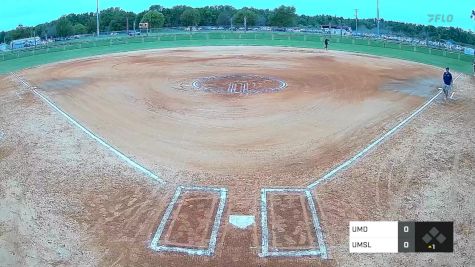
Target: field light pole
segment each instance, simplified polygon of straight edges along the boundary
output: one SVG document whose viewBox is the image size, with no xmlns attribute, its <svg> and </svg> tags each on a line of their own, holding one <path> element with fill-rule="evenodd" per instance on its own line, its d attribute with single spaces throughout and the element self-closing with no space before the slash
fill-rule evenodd
<svg viewBox="0 0 475 267">
<path fill-rule="evenodd" d="M 377 0 L 377 32 L 379 38 L 380 35 L 380 19 L 379 4 L 379 0 Z"/>
<path fill-rule="evenodd" d="M 245 33 L 247 33 L 247 16 L 244 16 L 244 25 Z"/>
<path fill-rule="evenodd" d="M 356 24 L 355 31 L 357 34 L 358 30 L 358 9 L 355 9 L 355 26 Z"/>
<path fill-rule="evenodd" d="M 472 11 L 470 18 L 474 20 L 475 23 L 475 9 L 473 10 Z M 474 29 L 475 31 L 475 26 Z"/>
<path fill-rule="evenodd" d="M 99 0 L 96 0 L 96 18 L 97 32 L 97 36 L 98 38 L 100 34 L 99 19 Z"/>
</svg>

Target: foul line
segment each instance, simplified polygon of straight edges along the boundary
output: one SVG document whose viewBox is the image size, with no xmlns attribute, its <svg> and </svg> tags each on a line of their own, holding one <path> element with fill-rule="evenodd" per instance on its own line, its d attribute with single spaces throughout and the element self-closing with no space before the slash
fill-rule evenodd
<svg viewBox="0 0 475 267">
<path fill-rule="evenodd" d="M 401 128 L 408 122 L 423 110 L 435 100 L 443 91 L 440 91 L 423 105 L 420 107 L 409 116 L 383 135 L 369 145 L 358 153 L 348 160 L 339 165 L 319 179 L 314 182 L 306 187 L 309 189 L 313 189 L 317 186 L 325 182 L 329 181 L 340 171 L 345 169 L 357 160 L 361 158 L 367 154 L 370 150 L 379 144 L 394 133 Z M 461 73 L 455 78 L 454 83 L 461 75 Z"/>
<path fill-rule="evenodd" d="M 421 112 L 437 98 L 443 92 L 441 90 L 429 100 L 406 118 L 355 155 L 351 158 L 334 168 L 322 177 L 303 189 L 299 188 L 295 189 L 287 188 L 283 188 L 279 189 L 271 188 L 261 190 L 261 253 L 258 255 L 262 257 L 275 256 L 293 257 L 310 256 L 321 256 L 324 260 L 328 257 L 322 229 L 318 216 L 313 189 L 319 185 L 332 180 L 337 173 L 351 166 L 354 162 L 363 157 L 371 150 L 404 126 L 413 118 Z M 217 188 L 193 186 L 189 187 L 179 186 L 171 200 L 162 218 L 155 234 L 151 241 L 150 248 L 156 251 L 178 252 L 191 255 L 212 256 L 216 248 L 217 237 L 225 206 L 227 194 L 227 188 Z M 275 251 L 269 251 L 269 237 L 267 203 L 267 192 L 296 192 L 305 194 L 310 212 L 312 216 L 312 223 L 314 227 L 317 239 L 315 245 L 318 249 Z M 160 239 L 174 209 L 181 195 L 185 191 L 202 191 L 219 193 L 219 203 L 212 229 L 209 241 L 208 247 L 204 249 L 172 246 L 160 245 Z M 11 73 L 15 78 L 38 96 L 54 109 L 67 118 L 71 123 L 79 128 L 92 138 L 113 152 L 119 157 L 143 173 L 155 180 L 161 183 L 165 183 L 160 177 L 128 157 L 83 126 L 42 94 L 16 73 Z M 454 82 L 461 76 L 461 72 L 454 80 Z M 235 84 L 233 88 L 227 88 L 235 90 Z M 451 97 L 455 94 L 453 91 Z"/>
<path fill-rule="evenodd" d="M 151 241 L 150 248 L 156 251 L 160 251 L 184 253 L 191 255 L 206 256 L 213 256 L 216 247 L 217 237 L 225 206 L 227 194 L 227 189 L 223 188 L 200 187 L 196 186 L 187 187 L 179 186 L 176 191 L 165 212 L 154 236 Z M 215 219 L 213 225 L 209 241 L 208 247 L 204 249 L 174 246 L 160 245 L 160 239 L 171 215 L 181 194 L 187 191 L 199 191 L 210 192 L 219 194 L 219 205 L 215 215 Z"/>
<path fill-rule="evenodd" d="M 155 174 L 149 170 L 125 155 L 117 149 L 112 146 L 106 142 L 101 138 L 97 136 L 87 128 L 83 126 L 68 114 L 62 110 L 46 97 L 35 89 L 27 82 L 18 75 L 14 73 L 11 73 L 15 78 L 43 100 L 55 110 L 67 118 L 69 122 L 76 126 L 96 141 L 110 150 L 120 158 L 141 172 L 153 179 L 161 183 L 165 183 L 165 181 Z"/>
</svg>

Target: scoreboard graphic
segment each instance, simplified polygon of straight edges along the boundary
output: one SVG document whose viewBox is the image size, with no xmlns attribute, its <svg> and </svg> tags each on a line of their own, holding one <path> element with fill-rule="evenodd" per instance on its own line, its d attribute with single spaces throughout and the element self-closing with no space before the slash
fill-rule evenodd
<svg viewBox="0 0 475 267">
<path fill-rule="evenodd" d="M 350 253 L 387 253 L 410 252 L 453 252 L 453 222 L 425 222 L 403 221 L 351 221 L 349 227 L 349 247 Z"/>
</svg>

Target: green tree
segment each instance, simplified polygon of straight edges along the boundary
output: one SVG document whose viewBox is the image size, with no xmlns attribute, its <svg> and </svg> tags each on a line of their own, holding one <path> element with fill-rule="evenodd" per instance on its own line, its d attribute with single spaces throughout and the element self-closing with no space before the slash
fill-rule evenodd
<svg viewBox="0 0 475 267">
<path fill-rule="evenodd" d="M 74 34 L 79 35 L 88 33 L 87 32 L 87 27 L 80 23 L 78 23 L 73 26 L 73 28 Z"/>
<path fill-rule="evenodd" d="M 56 25 L 55 23 L 48 23 L 47 27 L 46 28 L 46 34 L 48 37 L 57 36 Z"/>
<path fill-rule="evenodd" d="M 150 10 L 143 16 L 141 22 L 144 23 L 149 23 L 149 28 L 159 28 L 163 27 L 165 19 L 164 15 L 156 10 Z"/>
<path fill-rule="evenodd" d="M 180 20 L 183 26 L 196 26 L 199 24 L 200 20 L 200 14 L 198 10 L 193 8 L 188 8 L 181 14 L 180 19 Z"/>
<path fill-rule="evenodd" d="M 6 32 L 5 31 L 1 31 L 0 34 L 0 43 L 1 43 L 5 42 L 3 41 L 6 40 Z"/>
<path fill-rule="evenodd" d="M 222 11 L 218 16 L 216 21 L 216 25 L 221 26 L 229 26 L 231 22 L 232 17 L 230 13 L 227 11 Z"/>
<path fill-rule="evenodd" d="M 153 5 L 149 7 L 149 11 L 154 10 L 159 11 L 157 12 L 162 12 L 163 9 L 167 9 L 166 8 L 160 5 Z"/>
<path fill-rule="evenodd" d="M 29 27 L 24 27 L 23 25 L 19 25 L 16 29 L 10 32 L 10 34 L 9 39 L 14 40 L 31 37 L 33 35 L 34 29 Z"/>
<path fill-rule="evenodd" d="M 100 16 L 100 25 L 101 31 L 118 31 L 125 30 L 126 28 L 127 17 L 128 17 L 130 12 L 127 12 L 117 7 L 113 8 L 109 8 L 101 11 Z"/>
<path fill-rule="evenodd" d="M 71 36 L 72 35 L 74 30 L 73 27 L 72 23 L 64 16 L 58 20 L 58 21 L 56 25 L 56 32 L 58 36 L 63 37 Z"/>
<path fill-rule="evenodd" d="M 162 12 L 164 14 L 165 18 L 165 26 L 168 27 L 177 27 L 181 25 L 181 20 L 180 18 L 182 14 L 186 9 L 191 7 L 180 5 L 179 6 L 175 6 L 169 9 L 163 9 Z"/>
<path fill-rule="evenodd" d="M 275 9 L 274 8 L 273 14 L 270 19 L 270 24 L 271 26 L 284 27 L 290 27 L 295 25 L 296 17 L 296 11 L 295 7 L 293 7 L 281 5 L 281 6 Z"/>
<path fill-rule="evenodd" d="M 248 26 L 254 26 L 256 23 L 257 18 L 257 14 L 254 12 L 246 8 L 244 8 L 236 12 L 233 17 L 233 22 L 237 25 L 244 26 L 245 23 L 244 23 L 246 19 L 246 31 Z"/>
<path fill-rule="evenodd" d="M 225 6 L 217 6 L 215 7 L 218 13 L 218 15 L 216 18 L 215 25 L 222 26 L 228 26 L 231 24 L 231 20 L 236 12 L 236 10 L 234 7 L 227 5 L 223 5 Z"/>
<path fill-rule="evenodd" d="M 200 13 L 200 21 L 199 25 L 211 26 L 216 24 L 217 19 L 221 12 L 220 11 L 220 6 L 206 6 L 201 8 L 197 8 L 197 9 Z"/>
</svg>

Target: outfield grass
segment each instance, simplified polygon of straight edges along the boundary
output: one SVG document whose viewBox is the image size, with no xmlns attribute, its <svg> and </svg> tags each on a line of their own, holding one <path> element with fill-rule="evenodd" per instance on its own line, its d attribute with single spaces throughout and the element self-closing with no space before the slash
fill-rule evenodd
<svg viewBox="0 0 475 267">
<path fill-rule="evenodd" d="M 166 48 L 200 46 L 230 46 L 234 45 L 247 46 L 281 46 L 290 47 L 313 48 L 321 49 L 322 45 L 320 37 L 312 38 L 295 38 L 292 40 L 279 36 L 273 39 L 237 39 L 236 36 L 229 36 L 225 39 L 216 36 L 212 36 L 208 39 L 202 38 L 190 40 L 186 35 L 177 35 L 178 38 L 165 36 L 159 41 L 154 37 L 143 41 L 137 42 L 132 39 L 128 42 L 115 42 L 110 45 L 100 46 L 85 45 L 80 48 L 68 50 L 64 50 L 58 49 L 54 52 L 43 53 L 6 60 L 0 62 L 0 74 L 2 74 L 27 68 L 60 61 L 85 57 L 99 55 L 121 52 L 151 49 Z M 412 51 L 412 49 L 387 48 L 379 46 L 370 46 L 363 43 L 361 44 L 349 42 L 331 42 L 330 47 L 331 50 L 347 51 L 408 60 L 441 67 L 449 66 L 453 70 L 466 73 L 472 73 L 472 66 L 471 62 L 460 60 L 456 57 L 430 54 Z"/>
</svg>

